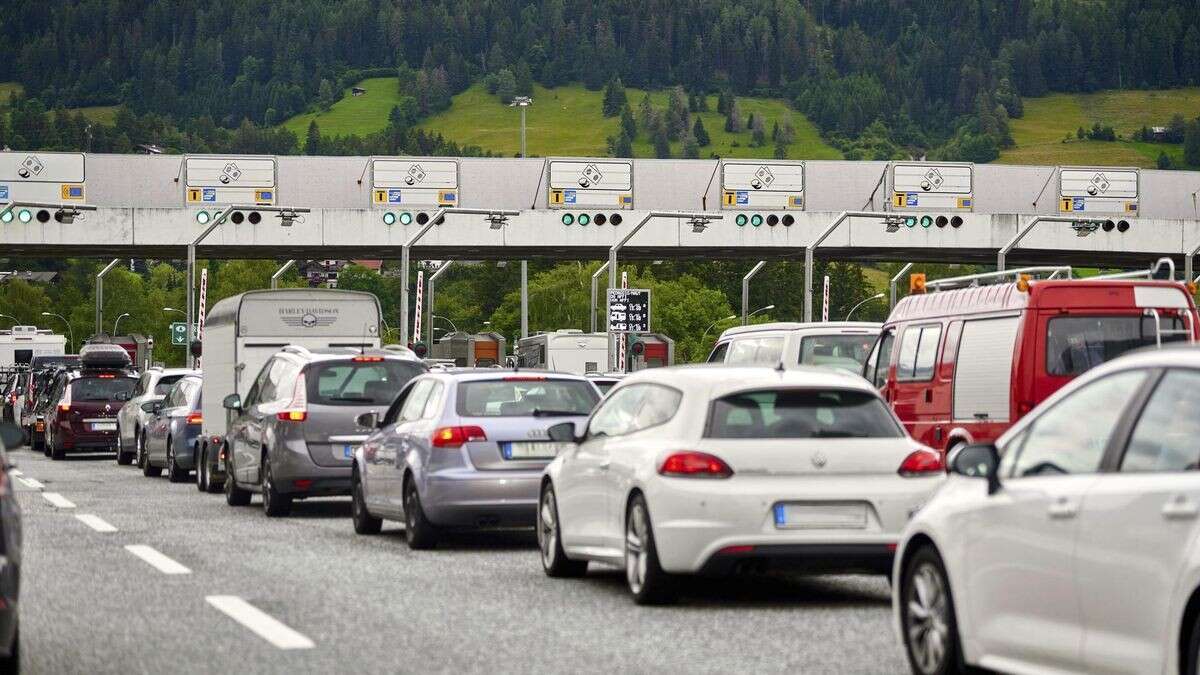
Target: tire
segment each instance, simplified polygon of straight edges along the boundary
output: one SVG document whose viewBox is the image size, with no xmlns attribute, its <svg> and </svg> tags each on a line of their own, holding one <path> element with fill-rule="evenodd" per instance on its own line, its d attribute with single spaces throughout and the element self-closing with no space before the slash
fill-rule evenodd
<svg viewBox="0 0 1200 675">
<path fill-rule="evenodd" d="M 561 540 L 561 527 L 558 515 L 555 492 L 551 484 L 547 483 L 543 487 L 539 501 L 537 528 L 537 535 L 542 565 L 546 575 L 555 578 L 575 578 L 585 576 L 589 562 L 568 559 L 563 550 Z"/>
<path fill-rule="evenodd" d="M 236 486 L 232 471 L 230 471 L 226 478 L 224 485 L 224 490 L 226 502 L 229 506 L 248 506 L 251 500 L 251 493 Z"/>
<path fill-rule="evenodd" d="M 276 489 L 271 469 L 269 456 L 264 453 L 263 460 L 263 471 L 262 500 L 265 514 L 269 517 L 285 517 L 290 513 L 293 501 L 291 496 L 280 494 Z"/>
<path fill-rule="evenodd" d="M 436 527 L 428 520 L 421 505 L 418 491 L 413 480 L 409 476 L 404 483 L 404 491 L 405 535 L 408 546 L 414 550 L 427 550 L 435 548 L 437 544 L 438 534 Z"/>
<path fill-rule="evenodd" d="M 169 482 L 174 483 L 182 483 L 187 481 L 189 477 L 189 471 L 178 466 L 173 448 L 173 439 L 167 438 L 167 474 Z"/>
<path fill-rule="evenodd" d="M 13 641 L 10 650 L 10 654 L 6 657 L 0 657 L 0 675 L 15 675 L 19 673 L 21 660 L 20 653 L 20 631 L 19 622 L 14 632 Z"/>
<path fill-rule="evenodd" d="M 145 438 L 144 431 L 139 431 L 135 440 L 135 455 L 136 465 L 140 468 L 144 470 L 147 462 L 145 450 Z"/>
<path fill-rule="evenodd" d="M 146 447 L 146 439 L 144 430 L 139 436 L 140 464 L 144 476 L 153 478 L 161 476 L 162 468 L 153 465 Z"/>
<path fill-rule="evenodd" d="M 375 535 L 381 531 L 382 519 L 372 516 L 366 506 L 359 472 L 356 468 L 352 473 L 352 485 L 351 489 L 352 497 L 352 519 L 355 532 L 361 535 Z"/>
<path fill-rule="evenodd" d="M 207 481 L 206 463 L 207 457 L 206 458 L 207 448 L 198 443 L 193 452 L 196 462 L 195 475 L 196 473 L 196 487 L 199 492 L 207 492 L 208 488 Z"/>
<path fill-rule="evenodd" d="M 1193 621 L 1190 633 L 1190 638 L 1188 644 L 1188 650 L 1183 659 L 1184 662 L 1180 664 L 1180 672 L 1186 675 L 1198 675 L 1200 672 L 1200 616 Z"/>
<path fill-rule="evenodd" d="M 131 464 L 134 457 L 134 453 L 125 451 L 123 437 L 121 430 L 118 428 L 118 440 L 116 461 L 118 465 L 127 466 Z"/>
<path fill-rule="evenodd" d="M 648 509 L 644 498 L 640 493 L 631 499 L 626 517 L 626 582 L 636 604 L 643 605 L 665 604 L 675 600 L 675 580 L 661 568 L 658 556 Z"/>
<path fill-rule="evenodd" d="M 924 546 L 915 553 L 901 573 L 900 604 L 901 634 L 911 671 L 919 675 L 944 675 L 967 672 L 963 659 L 957 628 L 953 600 L 943 562 L 933 546 Z"/>
<path fill-rule="evenodd" d="M 48 434 L 44 443 L 46 447 L 46 452 L 53 461 L 61 461 L 65 459 L 65 450 L 54 443 L 53 437 Z"/>
</svg>

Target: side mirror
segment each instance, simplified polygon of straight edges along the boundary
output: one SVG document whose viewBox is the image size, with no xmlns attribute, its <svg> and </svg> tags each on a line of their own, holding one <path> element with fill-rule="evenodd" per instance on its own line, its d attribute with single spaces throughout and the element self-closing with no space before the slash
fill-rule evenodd
<svg viewBox="0 0 1200 675">
<path fill-rule="evenodd" d="M 965 477 L 986 478 L 988 486 L 988 494 L 993 494 L 1001 488 L 998 473 L 1000 461 L 998 450 L 994 444 L 978 444 L 964 447 L 951 458 L 951 469 L 953 473 Z"/>
<path fill-rule="evenodd" d="M 235 393 L 226 396 L 222 401 L 222 406 L 226 409 L 240 412 L 242 408 L 242 402 L 240 397 L 241 396 Z"/>
<path fill-rule="evenodd" d="M 371 411 L 359 414 L 355 419 L 357 425 L 362 428 L 374 429 L 379 427 L 379 417 L 377 411 L 373 410 Z"/>
<path fill-rule="evenodd" d="M 149 413 L 155 413 L 159 408 L 159 401 L 150 401 L 144 403 L 140 406 L 143 411 Z"/>
<path fill-rule="evenodd" d="M 569 421 L 553 425 L 547 429 L 548 436 L 552 441 L 564 443 L 577 443 L 579 439 L 576 434 L 575 423 Z"/>
<path fill-rule="evenodd" d="M 17 425 L 7 422 L 0 422 L 0 441 L 6 449 L 15 449 L 21 447 L 24 441 L 23 433 Z"/>
</svg>

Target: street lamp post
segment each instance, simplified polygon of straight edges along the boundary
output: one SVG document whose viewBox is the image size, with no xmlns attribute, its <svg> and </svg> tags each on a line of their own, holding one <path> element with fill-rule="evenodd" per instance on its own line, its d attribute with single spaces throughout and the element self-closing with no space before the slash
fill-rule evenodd
<svg viewBox="0 0 1200 675">
<path fill-rule="evenodd" d="M 130 316 L 130 313 L 126 312 L 120 315 L 115 319 L 114 324 L 114 329 L 112 333 L 113 337 L 114 336 L 118 335 L 118 328 L 120 320 Z"/>
<path fill-rule="evenodd" d="M 4 318 L 8 319 L 12 322 L 14 326 L 18 324 L 18 319 L 10 315 L 4 314 L 0 314 L 0 318 Z"/>
<path fill-rule="evenodd" d="M 847 313 L 845 321 L 849 321 L 854 312 L 863 305 L 874 300 L 882 299 L 886 296 L 882 293 L 878 293 L 870 297 L 869 297 L 858 303 Z"/>
<path fill-rule="evenodd" d="M 95 332 L 100 335 L 103 331 L 103 278 L 119 263 L 121 259 L 114 259 L 97 274 L 95 286 L 96 304 L 95 314 L 96 324 Z"/>
<path fill-rule="evenodd" d="M 520 156 L 523 158 L 527 157 L 526 146 L 526 108 L 532 105 L 533 101 L 532 97 L 524 96 L 515 96 L 509 104 L 510 107 L 519 107 L 521 112 Z"/>
<path fill-rule="evenodd" d="M 183 310 L 171 307 L 163 307 L 162 310 L 164 312 L 176 312 L 182 314 L 187 314 Z"/>
<path fill-rule="evenodd" d="M 457 333 L 458 331 L 457 327 L 452 320 L 444 316 L 431 314 L 430 319 L 432 324 L 433 319 L 440 319 L 450 324 L 451 328 L 453 332 Z"/>
<path fill-rule="evenodd" d="M 717 320 L 713 322 L 706 328 L 702 334 L 700 341 L 702 346 L 706 337 L 709 331 L 716 325 L 721 322 L 733 320 L 737 318 L 737 314 L 732 314 L 728 316 Z"/>
<path fill-rule="evenodd" d="M 428 341 L 431 348 L 433 341 L 433 333 L 432 326 L 434 315 L 436 283 L 437 279 L 445 273 L 453 264 L 454 260 L 447 260 L 442 263 L 440 267 L 429 276 L 427 280 L 427 288 L 428 288 L 426 301 L 430 318 L 430 328 Z"/>
<path fill-rule="evenodd" d="M 769 311 L 775 308 L 775 304 L 771 304 L 753 311 L 748 315 L 747 319 L 761 313 Z"/>
<path fill-rule="evenodd" d="M 742 317 L 742 325 L 748 325 L 749 314 L 747 314 L 749 305 L 749 286 L 750 280 L 760 272 L 765 265 L 767 261 L 760 261 L 742 278 L 742 303 L 741 307 Z"/>
<path fill-rule="evenodd" d="M 63 316 L 59 314 L 48 312 L 42 312 L 40 315 L 50 317 L 55 317 L 61 320 L 66 325 L 68 332 L 68 352 L 72 352 L 74 343 L 73 334 L 73 330 L 69 321 Z"/>
</svg>

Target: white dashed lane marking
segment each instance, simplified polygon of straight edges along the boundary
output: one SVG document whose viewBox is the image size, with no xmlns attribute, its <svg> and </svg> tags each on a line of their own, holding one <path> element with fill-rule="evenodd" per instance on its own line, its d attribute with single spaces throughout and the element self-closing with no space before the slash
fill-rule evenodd
<svg viewBox="0 0 1200 675">
<path fill-rule="evenodd" d="M 310 639 L 250 604 L 241 597 L 223 595 L 219 596 L 207 596 L 205 601 L 276 647 L 285 650 L 314 648 L 314 644 Z"/>
<path fill-rule="evenodd" d="M 164 574 L 173 575 L 190 574 L 191 570 L 153 548 L 147 545 L 135 544 L 137 545 L 125 545 L 125 549 L 145 562 Z"/>
<path fill-rule="evenodd" d="M 44 499 L 52 505 L 58 508 L 67 509 L 75 508 L 75 504 L 58 493 L 50 492 L 42 492 L 41 494 Z"/>
<path fill-rule="evenodd" d="M 27 487 L 36 490 L 40 490 L 44 488 L 44 486 L 41 482 L 36 480 L 32 478 L 18 477 L 18 480 Z"/>
<path fill-rule="evenodd" d="M 95 515 L 89 514 L 79 514 L 75 517 L 96 532 L 105 533 L 118 532 L 117 528 L 101 518 Z"/>
</svg>

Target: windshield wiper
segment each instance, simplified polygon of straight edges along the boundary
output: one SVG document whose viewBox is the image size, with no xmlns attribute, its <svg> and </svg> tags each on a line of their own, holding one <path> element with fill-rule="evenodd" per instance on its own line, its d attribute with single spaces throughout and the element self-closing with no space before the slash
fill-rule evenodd
<svg viewBox="0 0 1200 675">
<path fill-rule="evenodd" d="M 532 416 L 537 417 L 562 416 L 580 416 L 584 414 L 576 411 L 568 410 L 561 410 L 536 408 L 531 412 Z"/>
</svg>

